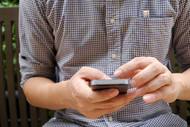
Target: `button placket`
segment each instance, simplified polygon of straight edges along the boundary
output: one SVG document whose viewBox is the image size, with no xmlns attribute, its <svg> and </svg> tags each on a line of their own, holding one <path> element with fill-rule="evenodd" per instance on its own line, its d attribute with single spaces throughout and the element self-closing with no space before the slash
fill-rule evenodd
<svg viewBox="0 0 190 127">
<path fill-rule="evenodd" d="M 120 6 L 118 1 L 106 1 L 106 29 L 107 33 L 108 51 L 108 56 L 107 60 L 108 60 L 107 68 L 109 71 L 108 75 L 113 76 L 113 72 L 117 69 L 120 64 L 120 55 L 119 53 L 121 49 L 120 44 L 121 43 L 120 40 L 120 23 L 119 19 L 120 15 Z M 109 119 L 109 116 L 108 117 Z"/>
</svg>

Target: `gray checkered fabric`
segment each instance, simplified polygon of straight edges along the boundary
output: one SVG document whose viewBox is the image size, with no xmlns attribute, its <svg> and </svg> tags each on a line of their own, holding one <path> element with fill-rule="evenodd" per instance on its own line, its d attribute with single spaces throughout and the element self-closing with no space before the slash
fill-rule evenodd
<svg viewBox="0 0 190 127">
<path fill-rule="evenodd" d="M 77 71 L 83 66 L 87 66 L 99 69 L 108 75 L 113 78 L 113 73 L 118 67 L 136 57 L 143 56 L 148 56 L 157 58 L 163 65 L 168 65 L 172 47 L 176 50 L 176 56 L 182 70 L 183 71 L 190 67 L 190 0 L 20 0 L 20 18 L 19 23 L 20 43 L 21 51 L 19 56 L 22 78 L 21 86 L 28 78 L 39 76 L 46 77 L 55 81 L 68 80 Z M 130 103 L 119 110 L 96 119 L 89 119 L 82 115 L 74 109 L 65 109 L 56 111 L 55 116 L 43 126 L 46 127 L 79 127 L 83 126 L 114 127 L 135 127 L 139 126 L 146 127 L 180 127 L 187 126 L 185 121 L 172 113 L 169 105 L 161 100 L 154 103 L 144 103 L 141 97 L 137 97 Z M 148 9 L 150 14 L 149 18 L 144 17 L 143 11 Z M 57 71 L 54 70 L 57 66 Z"/>
</svg>

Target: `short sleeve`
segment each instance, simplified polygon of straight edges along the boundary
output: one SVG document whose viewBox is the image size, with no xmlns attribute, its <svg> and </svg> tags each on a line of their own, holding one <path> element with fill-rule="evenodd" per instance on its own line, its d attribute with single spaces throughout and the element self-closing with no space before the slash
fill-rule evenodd
<svg viewBox="0 0 190 127">
<path fill-rule="evenodd" d="M 182 0 L 179 2 L 180 6 L 179 15 L 176 21 L 173 31 L 173 43 L 174 49 L 176 52 L 176 58 L 181 68 L 181 71 L 185 71 L 186 69 L 190 68 L 190 0 Z"/>
<path fill-rule="evenodd" d="M 21 86 L 28 79 L 32 77 L 45 77 L 55 81 L 55 64 L 56 66 L 55 58 L 55 54 L 56 54 L 54 46 L 54 39 L 52 29 L 48 23 L 46 19 L 45 10 L 45 5 L 43 1 L 37 0 L 20 0 L 19 9 L 19 29 L 20 49 L 19 60 L 21 76 L 22 76 L 21 82 Z"/>
</svg>

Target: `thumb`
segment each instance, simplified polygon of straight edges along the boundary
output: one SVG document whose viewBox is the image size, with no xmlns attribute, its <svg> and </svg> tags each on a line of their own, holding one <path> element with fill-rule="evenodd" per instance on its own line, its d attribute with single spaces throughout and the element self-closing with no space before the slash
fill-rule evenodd
<svg viewBox="0 0 190 127">
<path fill-rule="evenodd" d="M 101 71 L 97 69 L 89 67 L 82 67 L 77 73 L 79 76 L 80 74 L 80 77 L 88 80 L 92 80 L 107 79 L 111 79 L 111 78 Z"/>
</svg>

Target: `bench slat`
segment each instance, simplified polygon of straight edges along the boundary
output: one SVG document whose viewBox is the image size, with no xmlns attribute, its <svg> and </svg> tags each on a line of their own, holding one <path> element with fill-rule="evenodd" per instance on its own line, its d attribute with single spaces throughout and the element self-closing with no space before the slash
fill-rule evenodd
<svg viewBox="0 0 190 127">
<path fill-rule="evenodd" d="M 37 108 L 34 107 L 30 105 L 30 113 L 31 123 L 31 127 L 38 127 L 37 120 Z"/>
<path fill-rule="evenodd" d="M 45 109 L 40 109 L 40 113 L 41 121 L 40 120 L 41 124 L 47 123 L 46 122 L 48 121 L 48 117 L 47 110 Z"/>
<path fill-rule="evenodd" d="M 8 93 L 8 97 L 9 107 L 11 123 L 11 127 L 16 127 L 18 126 L 17 113 L 16 103 L 15 90 L 14 76 L 13 59 L 12 42 L 11 22 L 9 21 L 5 21 L 5 33 L 6 49 L 6 61 L 7 69 L 6 67 L 7 71 L 6 72 L 7 76 L 7 81 Z"/>
<path fill-rule="evenodd" d="M 181 117 L 182 118 L 185 120 L 187 120 L 187 111 L 186 113 L 187 107 L 187 102 L 185 101 L 180 100 L 180 107 L 179 105 L 180 110 L 179 114 Z"/>
<path fill-rule="evenodd" d="M 6 113 L 7 109 L 6 101 L 5 90 L 5 82 L 4 77 L 5 73 L 4 75 L 3 60 L 3 55 L 2 44 L 3 46 L 2 42 L 3 44 L 2 40 L 3 41 L 2 37 L 2 33 L 1 29 L 0 30 L 0 103 L 1 105 L 0 112 L 1 126 L 4 127 L 8 127 L 8 123 L 7 122 L 8 120 L 7 115 L 7 111 Z M 3 22 L 0 22 L 0 27 L 1 28 L 2 26 L 1 23 Z"/>
</svg>

